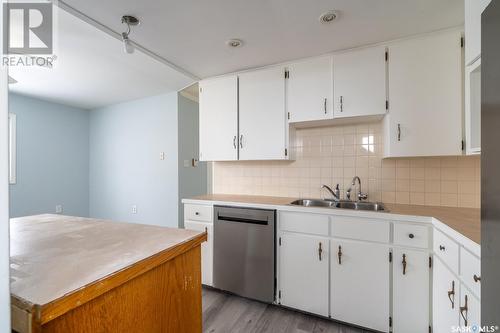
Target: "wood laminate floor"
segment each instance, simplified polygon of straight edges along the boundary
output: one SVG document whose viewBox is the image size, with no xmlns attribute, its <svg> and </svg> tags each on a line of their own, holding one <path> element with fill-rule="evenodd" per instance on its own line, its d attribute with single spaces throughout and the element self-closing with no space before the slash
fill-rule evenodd
<svg viewBox="0 0 500 333">
<path fill-rule="evenodd" d="M 306 333 L 367 333 L 368 331 L 348 326 L 321 318 L 305 314 L 280 307 L 266 304 L 231 295 L 207 288 L 203 288 L 203 333 L 210 333 Z"/>
</svg>

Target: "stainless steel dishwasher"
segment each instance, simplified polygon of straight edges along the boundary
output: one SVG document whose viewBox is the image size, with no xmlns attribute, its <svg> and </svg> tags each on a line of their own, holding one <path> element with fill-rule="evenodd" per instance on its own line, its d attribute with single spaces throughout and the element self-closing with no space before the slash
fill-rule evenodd
<svg viewBox="0 0 500 333">
<path fill-rule="evenodd" d="M 215 216 L 214 235 L 214 287 L 223 290 L 245 297 L 269 303 L 273 302 L 275 298 L 275 211 L 249 208 L 242 208 L 222 206 L 215 206 L 214 212 Z"/>
</svg>

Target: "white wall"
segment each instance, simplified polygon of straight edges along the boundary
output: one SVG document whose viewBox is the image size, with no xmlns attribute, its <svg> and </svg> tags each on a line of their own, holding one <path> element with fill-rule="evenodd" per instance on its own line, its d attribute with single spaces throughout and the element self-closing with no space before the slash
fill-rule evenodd
<svg viewBox="0 0 500 333">
<path fill-rule="evenodd" d="M 10 301 L 9 278 L 9 196 L 8 173 L 8 84 L 6 68 L 0 67 L 0 332 L 10 332 Z M 0 46 L 3 46 L 3 32 L 2 30 L 3 24 L 2 20 L 3 16 L 3 6 L 0 6 Z"/>
<path fill-rule="evenodd" d="M 128 222 L 150 224 L 173 227 L 178 227 L 178 109 L 177 92 L 175 92 L 106 107 L 90 111 L 90 202 L 90 217 L 102 218 Z M 137 205 L 137 214 L 132 214 L 132 205 Z M 160 152 L 165 152 L 165 160 L 160 160 Z"/>
</svg>

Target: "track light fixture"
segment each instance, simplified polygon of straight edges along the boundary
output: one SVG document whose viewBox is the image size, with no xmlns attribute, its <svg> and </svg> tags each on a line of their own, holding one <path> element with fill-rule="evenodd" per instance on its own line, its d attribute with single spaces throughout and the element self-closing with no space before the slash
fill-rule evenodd
<svg viewBox="0 0 500 333">
<path fill-rule="evenodd" d="M 124 45 L 124 49 L 126 53 L 131 54 L 134 52 L 134 46 L 130 40 L 129 35 L 131 31 L 131 26 L 136 26 L 140 24 L 140 23 L 139 19 L 133 16 L 128 15 L 124 15 L 121 19 L 122 24 L 127 24 L 127 31 L 122 33 L 122 40 Z"/>
</svg>

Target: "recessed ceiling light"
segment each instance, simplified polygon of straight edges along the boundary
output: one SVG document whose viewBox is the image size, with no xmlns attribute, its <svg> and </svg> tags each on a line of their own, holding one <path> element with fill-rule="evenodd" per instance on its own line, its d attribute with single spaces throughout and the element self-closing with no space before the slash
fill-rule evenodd
<svg viewBox="0 0 500 333">
<path fill-rule="evenodd" d="M 339 15 L 338 11 L 332 10 L 331 10 L 324 13 L 319 17 L 319 21 L 322 23 L 327 24 L 332 22 L 337 19 Z"/>
<path fill-rule="evenodd" d="M 239 39 L 231 39 L 227 41 L 226 40 L 226 45 L 233 48 L 241 47 L 243 45 L 243 41 Z"/>
</svg>

